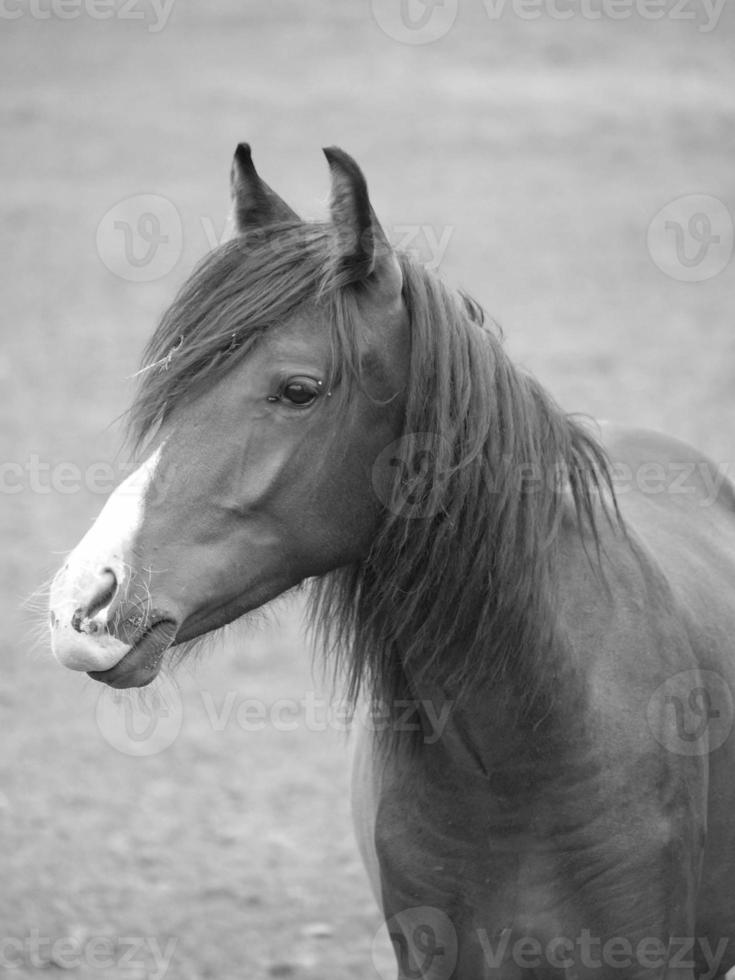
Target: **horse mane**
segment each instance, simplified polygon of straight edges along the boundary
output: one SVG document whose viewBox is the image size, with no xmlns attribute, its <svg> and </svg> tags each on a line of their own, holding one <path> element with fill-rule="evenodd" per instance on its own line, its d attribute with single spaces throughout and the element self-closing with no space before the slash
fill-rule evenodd
<svg viewBox="0 0 735 980">
<path fill-rule="evenodd" d="M 347 696 L 353 704 L 363 694 L 381 716 L 397 721 L 402 705 L 419 701 L 418 691 L 435 691 L 458 704 L 469 692 L 508 679 L 521 679 L 516 691 L 522 711 L 541 710 L 555 635 L 554 567 L 560 522 L 572 515 L 584 540 L 600 554 L 599 513 L 612 522 L 620 521 L 606 452 L 579 420 L 564 413 L 536 380 L 513 365 L 502 347 L 501 336 L 487 325 L 482 309 L 469 297 L 449 290 L 438 277 L 406 255 L 400 255 L 406 305 L 410 316 L 411 347 L 404 434 L 433 433 L 428 474 L 424 473 L 420 517 L 388 509 L 366 561 L 334 571 L 314 582 L 310 620 L 347 680 Z M 390 742 L 406 737 L 389 724 L 385 731 Z"/>
<path fill-rule="evenodd" d="M 439 690 L 456 702 L 478 686 L 520 676 L 524 703 L 531 706 L 540 696 L 555 639 L 554 564 L 560 522 L 572 514 L 584 539 L 599 550 L 598 517 L 601 511 L 618 517 L 607 459 L 600 445 L 578 420 L 563 413 L 537 381 L 511 364 L 499 337 L 473 299 L 451 290 L 409 255 L 398 253 L 410 326 L 410 361 L 407 372 L 403 434 L 436 434 L 422 486 L 419 517 L 387 507 L 369 555 L 362 562 L 330 572 L 310 584 L 310 620 L 338 675 L 344 675 L 351 703 L 363 695 L 394 717 L 406 700 L 416 701 L 418 688 Z M 163 316 L 145 352 L 138 393 L 129 412 L 129 432 L 137 448 L 159 427 L 175 404 L 201 386 L 212 384 L 250 351 L 266 330 L 307 306 L 315 305 L 332 338 L 332 380 L 346 379 L 335 398 L 348 400 L 352 384 L 361 382 L 355 327 L 359 286 L 342 286 L 334 272 L 332 235 L 327 225 L 294 221 L 236 238 L 206 255 Z"/>
</svg>

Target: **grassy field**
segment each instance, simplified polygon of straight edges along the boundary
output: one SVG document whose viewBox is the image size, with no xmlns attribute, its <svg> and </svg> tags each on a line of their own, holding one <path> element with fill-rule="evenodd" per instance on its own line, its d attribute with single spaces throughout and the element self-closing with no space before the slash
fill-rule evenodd
<svg viewBox="0 0 735 980">
<path fill-rule="evenodd" d="M 474 294 L 503 326 L 511 354 L 543 380 L 567 409 L 667 430 L 697 444 L 735 471 L 735 321 L 733 309 L 734 262 L 699 284 L 664 275 L 646 248 L 648 224 L 668 202 L 694 193 L 713 196 L 735 215 L 735 13 L 731 6 L 711 32 L 692 20 L 590 17 L 522 19 L 511 7 L 495 20 L 479 0 L 460 0 L 456 21 L 445 35 L 426 45 L 402 44 L 378 24 L 390 4 L 354 2 L 174 3 L 163 26 L 146 0 L 101 21 L 82 3 L 68 20 L 41 1 L 4 7 L 20 14 L 0 21 L 1 166 L 3 462 L 0 717 L 0 951 L 9 975 L 139 980 L 165 974 L 174 980 L 285 977 L 336 980 L 380 977 L 370 953 L 379 920 L 352 841 L 346 796 L 345 738 L 333 725 L 320 732 L 298 718 L 294 730 L 244 724 L 239 708 L 251 697 L 268 704 L 318 691 L 296 606 L 285 606 L 272 622 L 179 674 L 182 728 L 169 748 L 143 758 L 125 754 L 105 739 L 95 684 L 52 663 L 43 634 L 46 614 L 25 601 L 79 538 L 104 502 L 103 487 L 58 478 L 62 463 L 88 475 L 96 463 L 123 472 L 119 427 L 112 423 L 129 402 L 140 351 L 168 299 L 223 225 L 230 158 L 237 141 L 250 140 L 260 172 L 299 212 L 312 217 L 324 212 L 329 180 L 320 147 L 336 142 L 355 155 L 368 175 L 375 206 L 392 236 L 430 258 L 434 241 L 447 242 L 440 273 Z M 164 195 L 182 218 L 182 250 L 170 272 L 150 282 L 133 282 L 108 270 L 96 246 L 98 224 L 117 202 L 141 194 Z"/>
</svg>

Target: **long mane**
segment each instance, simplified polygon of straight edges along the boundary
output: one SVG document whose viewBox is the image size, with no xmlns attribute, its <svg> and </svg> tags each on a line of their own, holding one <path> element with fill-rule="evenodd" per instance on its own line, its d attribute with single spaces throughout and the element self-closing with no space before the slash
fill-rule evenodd
<svg viewBox="0 0 735 980">
<path fill-rule="evenodd" d="M 486 324 L 482 309 L 468 297 L 449 290 L 437 276 L 402 254 L 404 295 L 411 323 L 411 349 L 404 434 L 435 433 L 422 483 L 424 495 L 418 517 L 389 509 L 366 561 L 336 571 L 315 582 L 311 618 L 325 645 L 346 673 L 350 699 L 367 696 L 380 713 L 397 720 L 401 706 L 418 698 L 417 690 L 440 691 L 456 704 L 472 690 L 512 677 L 520 680 L 521 711 L 540 706 L 557 620 L 553 575 L 560 523 L 572 516 L 589 552 L 599 551 L 598 522 L 601 514 L 614 523 L 619 520 L 607 458 L 599 443 L 581 422 L 563 412 L 536 380 L 511 364 L 496 330 Z M 389 740 L 403 737 L 389 726 Z"/>
<path fill-rule="evenodd" d="M 350 700 L 366 697 L 390 713 L 402 702 L 417 698 L 416 687 L 441 690 L 455 702 L 476 686 L 521 676 L 523 698 L 530 705 L 539 695 L 555 636 L 554 566 L 559 525 L 571 515 L 586 541 L 598 546 L 597 523 L 600 512 L 616 514 L 609 467 L 603 450 L 582 423 L 563 413 L 537 381 L 511 364 L 498 334 L 475 302 L 452 290 L 408 255 L 399 254 L 410 326 L 410 346 L 403 435 L 433 434 L 428 471 L 423 472 L 419 515 L 387 507 L 368 557 L 358 564 L 333 571 L 311 583 L 310 614 L 322 647 L 345 679 Z M 352 383 L 360 383 L 354 324 L 359 310 L 351 287 L 342 287 L 333 274 L 331 239 L 326 225 L 295 223 L 264 230 L 257 239 L 239 238 L 211 252 L 186 283 L 162 319 L 146 351 L 139 390 L 129 415 L 133 441 L 139 445 L 163 420 L 179 399 L 216 380 L 251 350 L 265 330 L 311 304 L 332 334 L 333 377 L 345 379 L 340 398 L 349 398 Z"/>
</svg>

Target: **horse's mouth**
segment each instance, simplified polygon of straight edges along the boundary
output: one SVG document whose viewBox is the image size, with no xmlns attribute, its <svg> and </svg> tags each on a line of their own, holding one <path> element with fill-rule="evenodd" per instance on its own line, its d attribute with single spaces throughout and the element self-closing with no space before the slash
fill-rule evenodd
<svg viewBox="0 0 735 980">
<path fill-rule="evenodd" d="M 95 680 L 116 688 L 142 687 L 151 683 L 159 673 L 164 653 L 173 644 L 179 624 L 170 619 L 161 619 L 147 627 L 125 656 L 111 668 L 103 671 L 89 671 L 88 676 Z"/>
</svg>

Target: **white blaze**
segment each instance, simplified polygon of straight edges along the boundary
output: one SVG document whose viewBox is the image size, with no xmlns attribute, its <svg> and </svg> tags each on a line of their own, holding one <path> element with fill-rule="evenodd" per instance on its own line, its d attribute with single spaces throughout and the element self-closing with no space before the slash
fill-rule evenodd
<svg viewBox="0 0 735 980">
<path fill-rule="evenodd" d="M 71 554 L 64 567 L 56 576 L 51 588 L 50 603 L 52 652 L 59 662 L 70 669 L 85 671 L 107 670 L 119 662 L 132 647 L 107 633 L 108 607 L 100 609 L 90 618 L 84 619 L 80 633 L 71 623 L 77 609 L 87 607 L 97 588 L 103 569 L 110 569 L 117 580 L 117 589 L 124 589 L 129 573 L 130 550 L 143 517 L 145 494 L 153 479 L 163 446 L 161 445 L 141 466 L 117 487 L 108 500 L 96 521 Z"/>
</svg>

